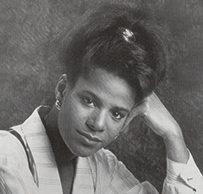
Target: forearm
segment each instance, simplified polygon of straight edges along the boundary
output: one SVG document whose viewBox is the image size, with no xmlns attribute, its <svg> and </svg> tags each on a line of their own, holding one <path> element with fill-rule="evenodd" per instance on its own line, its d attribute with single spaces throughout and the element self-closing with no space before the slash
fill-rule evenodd
<svg viewBox="0 0 203 194">
<path fill-rule="evenodd" d="M 187 162 L 189 158 L 189 153 L 185 144 L 185 143 L 182 132 L 178 124 L 173 128 L 175 129 L 172 130 L 163 137 L 166 148 L 167 157 L 173 161 L 180 163 L 187 163 Z"/>
</svg>

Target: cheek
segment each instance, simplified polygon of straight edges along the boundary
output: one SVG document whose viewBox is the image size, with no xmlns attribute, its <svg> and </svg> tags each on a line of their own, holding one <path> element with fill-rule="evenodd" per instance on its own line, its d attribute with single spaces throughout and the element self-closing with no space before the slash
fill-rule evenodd
<svg viewBox="0 0 203 194">
<path fill-rule="evenodd" d="M 89 111 L 84 108 L 77 102 L 73 100 L 71 101 L 66 102 L 59 113 L 58 122 L 60 132 L 65 135 L 65 134 L 69 136 L 70 135 L 74 132 L 75 129 L 79 128 L 83 128 L 85 124 L 87 118 L 90 113 L 90 111 Z"/>
<path fill-rule="evenodd" d="M 67 107 L 64 108 L 69 112 L 69 116 L 73 118 L 71 119 L 78 120 L 80 123 L 83 119 L 83 122 L 88 116 L 89 115 L 91 114 L 92 109 L 88 109 L 87 107 L 83 106 L 81 102 L 77 99 L 74 100 L 73 98 Z"/>
<path fill-rule="evenodd" d="M 106 131 L 105 132 L 105 139 L 104 137 L 105 143 L 107 145 L 103 145 L 106 146 L 110 143 L 115 139 L 115 137 L 119 136 L 119 135 L 122 130 L 123 122 L 120 123 L 113 123 L 112 125 L 112 122 L 110 126 L 109 124 L 108 127 Z"/>
</svg>

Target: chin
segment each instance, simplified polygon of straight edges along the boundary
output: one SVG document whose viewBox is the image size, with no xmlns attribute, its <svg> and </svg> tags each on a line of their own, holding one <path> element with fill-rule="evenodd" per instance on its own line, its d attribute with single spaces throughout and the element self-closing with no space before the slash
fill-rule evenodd
<svg viewBox="0 0 203 194">
<path fill-rule="evenodd" d="M 79 149 L 81 148 L 77 149 L 73 148 L 72 150 L 71 148 L 72 153 L 77 156 L 80 157 L 88 157 L 92 155 L 98 151 L 99 150 L 90 150 L 86 148 L 83 148 Z"/>
</svg>

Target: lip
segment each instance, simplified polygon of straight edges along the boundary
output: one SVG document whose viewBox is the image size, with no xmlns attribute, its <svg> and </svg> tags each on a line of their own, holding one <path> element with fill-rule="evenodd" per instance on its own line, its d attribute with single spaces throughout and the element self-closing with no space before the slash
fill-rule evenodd
<svg viewBox="0 0 203 194">
<path fill-rule="evenodd" d="M 81 135 L 85 137 L 89 140 L 95 142 L 102 142 L 102 140 L 98 137 L 86 132 L 77 130 L 77 132 Z"/>
</svg>

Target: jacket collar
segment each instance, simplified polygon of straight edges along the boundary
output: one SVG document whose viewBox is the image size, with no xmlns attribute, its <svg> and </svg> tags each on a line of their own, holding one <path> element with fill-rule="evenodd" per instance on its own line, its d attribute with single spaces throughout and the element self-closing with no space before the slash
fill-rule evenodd
<svg viewBox="0 0 203 194">
<path fill-rule="evenodd" d="M 59 174 L 55 158 L 51 144 L 47 135 L 46 131 L 38 112 L 40 108 L 45 108 L 41 106 L 36 109 L 31 115 L 20 127 L 18 131 L 26 140 L 29 146 L 36 164 L 37 171 L 39 182 L 39 187 L 43 194 L 45 194 L 44 190 L 48 193 L 53 193 L 62 194 L 62 188 Z M 85 194 L 94 194 L 94 184 L 92 172 L 87 158 L 78 157 L 76 165 L 75 177 L 74 180 L 72 194 L 76 194 L 80 193 Z"/>
</svg>

